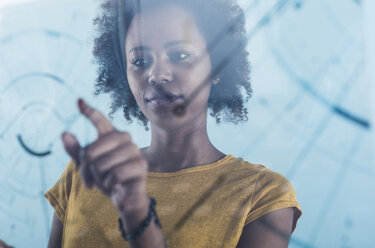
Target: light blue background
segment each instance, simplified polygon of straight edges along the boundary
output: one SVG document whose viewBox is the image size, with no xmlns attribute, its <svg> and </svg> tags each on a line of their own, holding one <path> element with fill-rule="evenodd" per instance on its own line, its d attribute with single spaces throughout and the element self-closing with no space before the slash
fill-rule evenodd
<svg viewBox="0 0 375 248">
<path fill-rule="evenodd" d="M 259 163 L 285 175 L 294 185 L 303 213 L 289 247 L 373 247 L 375 215 L 374 147 L 372 140 L 375 136 L 372 126 L 362 125 L 359 120 L 373 124 L 375 99 L 374 60 L 374 2 L 357 0 L 332 0 L 278 1 L 242 0 L 248 19 L 249 45 L 252 67 L 252 82 L 254 95 L 248 105 L 250 116 L 248 123 L 237 126 L 226 124 L 218 126 L 209 118 L 209 133 L 214 143 L 225 153 L 240 156 L 253 163 Z M 105 113 L 109 112 L 109 96 L 94 97 L 95 66 L 92 61 L 91 51 L 93 34 L 91 23 L 97 9 L 94 1 L 83 0 L 45 1 L 10 1 L 0 0 L 0 239 L 16 247 L 43 247 L 47 244 L 53 211 L 42 194 L 54 184 L 69 160 L 61 144 L 60 135 L 64 129 L 77 135 L 83 144 L 95 140 L 95 131 L 86 120 L 79 115 L 74 101 L 81 96 Z M 139 146 L 146 146 L 151 139 L 141 126 L 126 124 L 119 111 L 112 122 L 120 129 L 129 131 Z M 17 135 L 21 135 L 25 143 L 37 151 L 52 150 L 49 156 L 38 158 L 26 153 L 17 139 Z M 342 113 L 349 113 L 353 119 Z"/>
</svg>

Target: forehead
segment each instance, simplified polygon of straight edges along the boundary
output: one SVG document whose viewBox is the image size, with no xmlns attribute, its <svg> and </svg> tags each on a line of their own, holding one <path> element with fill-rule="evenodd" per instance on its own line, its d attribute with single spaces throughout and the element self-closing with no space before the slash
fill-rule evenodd
<svg viewBox="0 0 375 248">
<path fill-rule="evenodd" d="M 167 5 L 158 6 L 154 8 L 147 8 L 143 10 L 133 18 L 133 19 L 126 36 L 126 44 L 127 50 L 134 46 L 142 45 L 147 46 L 154 46 L 163 45 L 171 41 L 178 40 L 183 40 L 188 41 L 194 45 L 202 47 L 206 46 L 205 40 L 199 29 L 193 14 L 187 9 L 181 6 L 169 4 Z"/>
</svg>

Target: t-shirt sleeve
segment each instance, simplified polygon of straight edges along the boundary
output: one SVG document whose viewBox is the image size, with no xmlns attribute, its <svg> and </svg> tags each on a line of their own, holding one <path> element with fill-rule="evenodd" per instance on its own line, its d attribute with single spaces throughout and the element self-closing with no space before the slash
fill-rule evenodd
<svg viewBox="0 0 375 248">
<path fill-rule="evenodd" d="M 284 176 L 265 167 L 261 172 L 259 172 L 255 187 L 254 188 L 253 198 L 251 202 L 251 206 L 250 211 L 245 220 L 245 225 L 266 214 L 279 209 L 291 207 L 294 207 L 294 215 L 292 233 L 294 232 L 298 220 L 302 214 L 302 211 L 300 206 L 296 199 L 296 194 L 293 186 L 288 179 L 284 177 Z"/>
<path fill-rule="evenodd" d="M 62 223 L 63 225 L 64 223 L 66 210 L 68 205 L 69 198 L 73 182 L 73 178 L 76 168 L 75 164 L 71 161 L 67 166 L 57 182 L 52 188 L 48 191 L 44 195 L 54 209 L 56 214 Z"/>
</svg>

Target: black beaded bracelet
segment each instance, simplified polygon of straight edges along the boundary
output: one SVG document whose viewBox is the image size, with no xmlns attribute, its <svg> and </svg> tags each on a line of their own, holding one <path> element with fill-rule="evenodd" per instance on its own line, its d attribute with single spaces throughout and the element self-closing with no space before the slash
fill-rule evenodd
<svg viewBox="0 0 375 248">
<path fill-rule="evenodd" d="M 140 236 L 141 236 L 144 231 L 149 225 L 150 224 L 153 217 L 155 217 L 155 224 L 160 228 L 161 228 L 161 224 L 157 216 L 155 209 L 156 204 L 156 200 L 154 198 L 150 197 L 150 202 L 148 214 L 145 220 L 144 220 L 133 234 L 126 234 L 125 230 L 123 228 L 123 224 L 121 218 L 118 219 L 119 223 L 119 229 L 122 236 L 125 240 L 130 241 L 134 240 Z"/>
</svg>

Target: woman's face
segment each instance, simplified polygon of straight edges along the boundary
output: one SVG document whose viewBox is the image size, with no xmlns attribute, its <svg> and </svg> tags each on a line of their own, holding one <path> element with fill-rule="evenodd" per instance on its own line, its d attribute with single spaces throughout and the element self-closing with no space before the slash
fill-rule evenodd
<svg viewBox="0 0 375 248">
<path fill-rule="evenodd" d="M 177 5 L 166 5 L 155 8 L 148 8 L 135 16 L 130 26 L 125 40 L 128 81 L 132 92 L 139 106 L 144 114 L 153 124 L 165 129 L 175 129 L 206 118 L 207 106 L 211 85 L 206 83 L 209 87 L 204 87 L 192 100 L 187 107 L 184 115 L 180 116 L 173 115 L 173 108 L 187 98 L 207 79 L 211 72 L 211 63 L 209 55 L 206 49 L 206 41 L 197 26 L 192 13 Z M 159 91 L 161 86 L 163 90 Z"/>
</svg>

